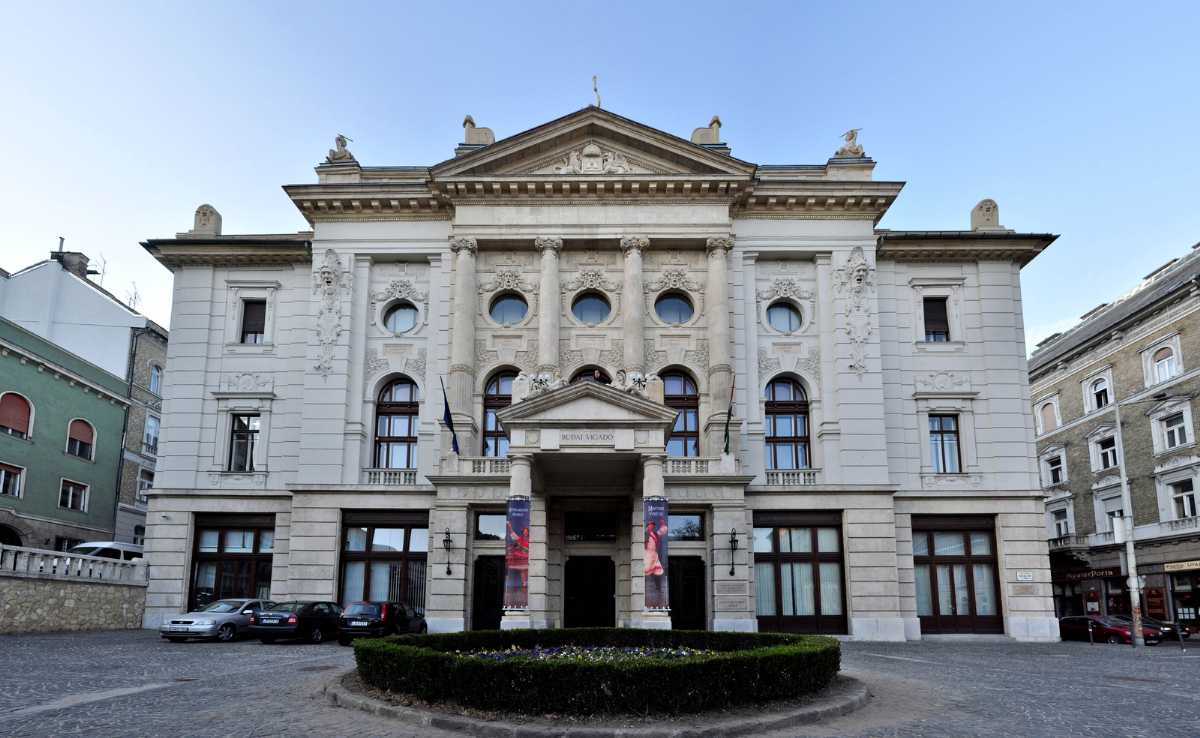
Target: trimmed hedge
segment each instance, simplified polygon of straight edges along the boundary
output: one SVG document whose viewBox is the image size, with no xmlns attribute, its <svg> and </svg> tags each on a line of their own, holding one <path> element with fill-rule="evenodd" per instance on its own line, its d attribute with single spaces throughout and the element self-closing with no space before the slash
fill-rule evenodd
<svg viewBox="0 0 1200 738">
<path fill-rule="evenodd" d="M 671 714 L 696 712 L 797 697 L 825 688 L 840 669 L 840 645 L 834 638 L 780 634 L 620 629 L 486 631 L 397 637 L 355 641 L 357 671 L 365 683 L 380 689 L 410 695 L 428 702 L 447 702 L 478 709 L 527 714 Z M 710 650 L 716 653 L 669 659 L 651 657 L 607 663 L 519 658 L 500 661 L 453 652 L 557 646 L 564 645 L 661 648 L 684 647 Z"/>
</svg>

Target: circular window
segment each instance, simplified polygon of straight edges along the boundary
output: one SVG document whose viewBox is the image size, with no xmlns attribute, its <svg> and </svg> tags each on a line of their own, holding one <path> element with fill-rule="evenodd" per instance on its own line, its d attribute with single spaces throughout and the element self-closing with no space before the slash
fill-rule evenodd
<svg viewBox="0 0 1200 738">
<path fill-rule="evenodd" d="M 496 323 L 507 326 L 513 325 L 520 322 L 525 316 L 527 312 L 527 302 L 518 295 L 509 293 L 499 296 L 493 300 L 490 309 L 490 316 Z"/>
<path fill-rule="evenodd" d="M 586 293 L 576 298 L 571 306 L 573 314 L 580 322 L 593 327 L 604 321 L 609 315 L 611 309 L 608 300 L 598 293 Z"/>
<path fill-rule="evenodd" d="M 689 321 L 694 313 L 693 305 L 686 295 L 679 293 L 667 293 L 662 295 L 656 300 L 655 309 L 659 318 L 665 322 L 674 325 L 680 325 Z"/>
<path fill-rule="evenodd" d="M 418 313 L 417 307 L 409 303 L 399 303 L 388 310 L 384 317 L 384 326 L 394 334 L 400 334 L 412 329 L 416 324 Z"/>
<path fill-rule="evenodd" d="M 789 302 L 776 302 L 767 308 L 767 319 L 770 326 L 781 333 L 791 333 L 799 330 L 801 323 L 801 316 L 799 310 Z"/>
</svg>

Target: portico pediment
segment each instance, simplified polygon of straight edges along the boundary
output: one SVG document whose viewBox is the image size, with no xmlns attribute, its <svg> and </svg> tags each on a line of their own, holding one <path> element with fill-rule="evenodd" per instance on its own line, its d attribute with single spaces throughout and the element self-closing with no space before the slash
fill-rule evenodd
<svg viewBox="0 0 1200 738">
<path fill-rule="evenodd" d="M 502 410 L 497 414 L 500 421 L 508 429 L 549 427 L 560 428 L 615 428 L 619 427 L 644 428 L 652 427 L 665 429 L 674 422 L 677 411 L 638 395 L 595 382 L 579 382 L 551 390 L 518 402 Z"/>
<path fill-rule="evenodd" d="M 656 175 L 705 175 L 748 178 L 756 170 L 754 165 L 708 149 L 681 138 L 592 106 L 435 166 L 430 170 L 434 180 L 481 176 L 494 177 L 520 177 Z"/>
</svg>

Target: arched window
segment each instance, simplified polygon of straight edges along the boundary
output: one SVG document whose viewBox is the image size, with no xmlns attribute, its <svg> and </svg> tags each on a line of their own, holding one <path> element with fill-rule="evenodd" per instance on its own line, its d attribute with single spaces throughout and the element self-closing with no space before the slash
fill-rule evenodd
<svg viewBox="0 0 1200 738">
<path fill-rule="evenodd" d="M 70 422 L 66 453 L 91 461 L 94 447 L 94 430 L 90 423 L 81 419 L 76 419 Z"/>
<path fill-rule="evenodd" d="M 391 382 L 380 392 L 376 407 L 376 430 L 374 464 L 376 468 L 405 469 L 415 468 L 417 459 L 417 442 L 419 405 L 416 385 L 406 377 Z"/>
<path fill-rule="evenodd" d="M 1046 433 L 1054 430 L 1058 427 L 1056 409 L 1053 403 L 1047 402 L 1041 406 L 1039 411 L 1042 425 L 1042 433 Z"/>
<path fill-rule="evenodd" d="M 804 469 L 810 467 L 809 443 L 808 401 L 803 388 L 796 380 L 788 378 L 778 378 L 769 383 L 765 391 L 766 431 L 766 460 L 768 469 Z"/>
<path fill-rule="evenodd" d="M 163 369 L 157 365 L 152 365 L 150 369 L 149 390 L 156 395 L 161 395 L 161 385 Z"/>
<path fill-rule="evenodd" d="M 0 432 L 4 432 L 22 439 L 29 437 L 31 429 L 32 408 L 29 402 L 23 397 L 13 392 L 8 392 L 0 395 Z"/>
<path fill-rule="evenodd" d="M 509 439 L 496 415 L 498 411 L 511 405 L 513 382 L 516 376 L 515 372 L 504 370 L 493 375 L 486 385 L 484 395 L 483 456 L 506 457 L 509 446 Z"/>
<path fill-rule="evenodd" d="M 1153 355 L 1153 362 L 1155 378 L 1156 382 L 1163 382 L 1175 376 L 1177 372 L 1177 364 L 1174 352 L 1170 347 L 1164 347 L 1157 350 Z"/>
<path fill-rule="evenodd" d="M 1094 381 L 1091 386 L 1092 395 L 1094 403 L 1094 409 L 1099 409 L 1105 407 L 1109 402 L 1109 397 L 1108 384 L 1107 379 L 1101 378 Z"/>
<path fill-rule="evenodd" d="M 585 366 L 577 371 L 571 378 L 571 383 L 586 381 L 594 381 L 603 384 L 611 384 L 611 378 L 605 370 L 596 366 Z"/>
<path fill-rule="evenodd" d="M 675 423 L 668 437 L 666 447 L 668 456 L 679 457 L 699 457 L 698 410 L 698 393 L 694 381 L 683 372 L 673 371 L 662 375 L 664 390 L 664 403 L 678 412 Z"/>
</svg>

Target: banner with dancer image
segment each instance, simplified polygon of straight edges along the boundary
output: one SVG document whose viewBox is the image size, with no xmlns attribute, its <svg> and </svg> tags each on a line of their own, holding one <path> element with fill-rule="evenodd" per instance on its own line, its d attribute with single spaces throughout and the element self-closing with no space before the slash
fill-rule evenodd
<svg viewBox="0 0 1200 738">
<path fill-rule="evenodd" d="M 505 555 L 506 571 L 503 608 L 508 609 L 524 609 L 528 607 L 528 585 L 530 526 L 530 498 L 521 496 L 508 497 L 506 517 L 506 540 Z"/>
<path fill-rule="evenodd" d="M 668 571 L 668 500 L 664 497 L 643 498 L 645 524 L 644 561 L 645 608 L 652 610 L 669 610 Z"/>
</svg>

